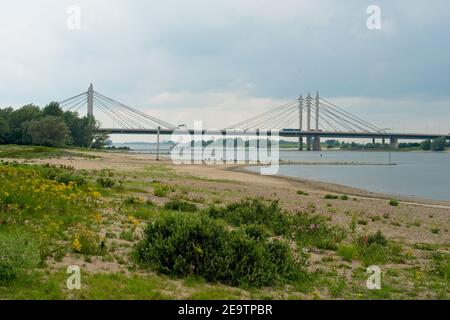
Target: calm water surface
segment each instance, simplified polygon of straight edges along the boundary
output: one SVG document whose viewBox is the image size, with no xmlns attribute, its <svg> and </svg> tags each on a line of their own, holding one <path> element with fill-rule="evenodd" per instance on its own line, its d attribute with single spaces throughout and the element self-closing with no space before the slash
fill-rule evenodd
<svg viewBox="0 0 450 320">
<path fill-rule="evenodd" d="M 403 196 L 414 196 L 439 200 L 450 200 L 450 153 L 412 152 L 391 152 L 391 161 L 398 165 L 331 165 L 325 164 L 315 165 L 293 164 L 280 166 L 279 175 L 302 178 L 345 185 L 365 190 Z M 280 151 L 281 160 L 288 160 L 315 163 L 346 162 L 389 164 L 389 152 L 347 152 L 343 151 L 313 152 Z M 258 168 L 253 167 L 248 169 L 257 172 Z"/>
</svg>

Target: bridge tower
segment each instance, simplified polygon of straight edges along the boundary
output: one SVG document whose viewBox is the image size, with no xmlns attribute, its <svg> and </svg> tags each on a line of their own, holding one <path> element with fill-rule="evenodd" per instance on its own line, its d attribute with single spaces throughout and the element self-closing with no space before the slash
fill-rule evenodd
<svg viewBox="0 0 450 320">
<path fill-rule="evenodd" d="M 94 91 L 93 84 L 91 83 L 88 89 L 87 94 L 87 115 L 89 116 L 93 116 L 94 95 Z"/>
<path fill-rule="evenodd" d="M 320 98 L 319 93 L 317 90 L 315 101 L 315 114 L 316 126 L 315 128 L 316 132 L 319 132 L 319 120 L 320 102 Z M 313 151 L 321 151 L 321 147 L 320 138 L 318 135 L 314 137 L 313 144 Z"/>
<path fill-rule="evenodd" d="M 307 131 L 310 132 L 311 130 L 311 114 L 312 102 L 312 98 L 310 93 L 308 93 L 308 95 L 306 99 L 307 119 Z M 307 151 L 311 151 L 312 140 L 310 136 L 308 136 L 307 139 Z"/>
<path fill-rule="evenodd" d="M 299 101 L 299 130 L 300 132 L 303 131 L 303 103 L 304 103 L 302 94 L 301 96 L 300 94 Z M 298 149 L 299 151 L 303 151 L 303 138 L 300 134 L 298 144 L 299 142 Z"/>
</svg>

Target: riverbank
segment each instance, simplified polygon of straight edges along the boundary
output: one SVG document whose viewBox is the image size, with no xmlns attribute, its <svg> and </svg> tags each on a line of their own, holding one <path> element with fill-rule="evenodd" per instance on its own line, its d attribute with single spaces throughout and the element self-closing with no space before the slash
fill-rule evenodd
<svg viewBox="0 0 450 320">
<path fill-rule="evenodd" d="M 29 164 L 30 168 L 63 167 L 75 177 L 80 175 L 92 185 L 90 193 L 98 192 L 99 205 L 93 219 L 85 227 L 102 240 L 107 251 L 102 254 L 74 252 L 74 236 L 80 228 L 79 224 L 72 225 L 57 239 L 62 251 L 57 255 L 51 254 L 42 266 L 32 273 L 36 282 L 45 281 L 52 283 L 51 293 L 37 287 L 31 289 L 34 297 L 49 298 L 50 294 L 62 299 L 104 298 L 133 299 L 163 298 L 174 299 L 221 298 L 230 299 L 263 298 L 286 299 L 339 298 L 365 299 L 388 298 L 448 298 L 448 283 L 447 272 L 450 238 L 449 231 L 450 211 L 443 203 L 419 202 L 411 203 L 402 198 L 397 204 L 387 196 L 373 194 L 340 186 L 289 178 L 261 176 L 243 171 L 239 166 L 175 166 L 168 160 L 157 161 L 151 155 L 113 152 L 78 151 L 76 155 L 22 159 L 16 158 L 2 159 L 3 163 Z M 345 237 L 329 247 L 314 242 L 301 249 L 306 258 L 308 277 L 299 282 L 275 285 L 261 288 L 247 288 L 211 283 L 199 277 L 171 277 L 137 266 L 132 257 L 133 246 L 142 239 L 142 231 L 148 223 L 173 211 L 166 208 L 166 204 L 175 199 L 194 205 L 200 210 L 215 206 L 222 207 L 248 198 L 259 198 L 279 201 L 280 207 L 288 213 L 301 212 L 320 217 L 331 228 L 339 228 Z M 390 244 L 377 254 L 395 247 L 399 258 L 371 253 L 370 260 L 355 239 L 376 234 L 379 230 Z M 65 287 L 65 269 L 72 264 L 80 265 L 87 283 L 81 292 L 70 292 Z M 383 290 L 370 292 L 365 286 L 365 267 L 368 262 L 378 263 L 383 271 Z M 24 280 L 7 287 L 0 285 L 0 297 L 7 298 L 23 297 L 32 298 Z M 29 232 L 28 227 L 18 225 L 21 232 Z M 0 234 L 6 226 L 0 224 Z M 292 248 L 296 248 L 300 243 L 292 243 Z M 30 219 L 28 225 L 38 223 Z M 177 212 L 182 215 L 189 213 Z"/>
</svg>

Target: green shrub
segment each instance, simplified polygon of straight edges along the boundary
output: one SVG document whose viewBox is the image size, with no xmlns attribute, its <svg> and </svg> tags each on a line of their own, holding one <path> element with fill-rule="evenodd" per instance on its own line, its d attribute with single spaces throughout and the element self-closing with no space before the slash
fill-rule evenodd
<svg viewBox="0 0 450 320">
<path fill-rule="evenodd" d="M 335 200 L 339 198 L 337 195 L 327 194 L 324 196 L 324 199 Z"/>
<path fill-rule="evenodd" d="M 60 168 L 53 166 L 47 165 L 49 166 L 35 167 L 34 168 L 42 172 L 42 176 L 47 179 L 51 180 L 68 185 L 72 182 L 72 183 L 76 183 L 77 186 L 83 186 L 87 184 L 86 178 L 76 173 L 75 169 L 68 167 L 64 167 Z"/>
<path fill-rule="evenodd" d="M 105 188 L 109 189 L 114 187 L 116 183 L 117 182 L 113 179 L 109 177 L 99 177 L 97 180 L 97 184 L 104 188 Z"/>
<path fill-rule="evenodd" d="M 389 203 L 391 207 L 392 206 L 395 207 L 399 206 L 399 202 L 397 200 L 393 199 L 391 199 Z"/>
<path fill-rule="evenodd" d="M 17 273 L 15 269 L 8 262 L 0 260 L 0 285 L 7 285 L 17 278 Z"/>
<path fill-rule="evenodd" d="M 244 229 L 246 235 L 249 237 L 253 239 L 260 240 L 265 239 L 270 236 L 270 232 L 265 226 L 256 224 L 250 224 L 252 225 L 247 225 Z"/>
<path fill-rule="evenodd" d="M 359 225 L 367 225 L 368 223 L 368 221 L 364 219 L 359 219 L 358 222 Z"/>
<path fill-rule="evenodd" d="M 90 256 L 90 255 L 97 256 L 104 255 L 106 252 L 106 244 L 104 240 L 99 237 L 96 233 L 91 230 L 83 228 L 77 232 L 74 237 L 72 244 L 72 248 L 74 252 Z"/>
<path fill-rule="evenodd" d="M 260 199 L 248 199 L 238 202 L 229 204 L 224 208 L 211 207 L 207 210 L 210 217 L 223 219 L 228 222 L 237 227 L 248 224 L 259 224 L 264 225 L 277 235 L 289 235 L 292 230 L 291 220 L 288 214 L 281 209 L 277 200 L 271 201 L 264 201 Z"/>
<path fill-rule="evenodd" d="M 432 262 L 431 269 L 430 271 L 434 274 L 441 277 L 445 278 L 447 281 L 450 280 L 450 254 L 446 253 L 436 253 L 432 255 Z"/>
<path fill-rule="evenodd" d="M 296 192 L 298 193 L 296 194 L 301 195 L 308 196 L 309 194 L 303 191 L 300 190 Z"/>
<path fill-rule="evenodd" d="M 155 196 L 158 197 L 162 198 L 167 196 L 168 192 L 170 191 L 170 187 L 159 183 L 155 183 L 153 186 L 153 191 Z"/>
<path fill-rule="evenodd" d="M 345 237 L 341 229 L 328 227 L 324 217 L 322 217 L 300 212 L 292 214 L 281 209 L 278 201 L 264 201 L 260 199 L 248 199 L 242 201 L 230 204 L 224 208 L 210 207 L 207 211 L 210 217 L 217 218 L 221 218 L 236 227 L 244 225 L 262 225 L 275 235 L 296 239 L 298 244 L 306 246 L 315 246 L 322 249 L 333 250 L 337 249 L 337 244 Z"/>
<path fill-rule="evenodd" d="M 403 257 L 402 250 L 399 245 L 389 243 L 383 234 L 379 230 L 377 233 L 372 235 L 359 237 L 356 241 L 356 245 L 358 249 L 358 256 L 362 262 L 366 265 L 381 264 L 391 262 L 398 262 L 402 261 Z"/>
<path fill-rule="evenodd" d="M 142 201 L 138 198 L 133 196 L 127 196 L 129 197 L 125 198 L 124 203 L 128 205 L 140 204 L 141 202 Z"/>
<path fill-rule="evenodd" d="M 146 228 L 144 239 L 136 245 L 135 255 L 139 262 L 148 264 L 160 272 L 176 276 L 200 276 L 211 282 L 220 282 L 232 285 L 236 285 L 257 287 L 291 279 L 300 268 L 293 258 L 289 246 L 279 240 L 270 240 L 266 238 L 256 239 L 250 237 L 239 229 L 232 231 L 221 221 L 212 219 L 206 215 L 189 213 L 184 215 L 168 214 L 158 219 Z"/>
<path fill-rule="evenodd" d="M 185 212 L 194 212 L 198 210 L 197 206 L 195 204 L 185 201 L 178 199 L 172 199 L 165 203 L 164 208 L 169 210 Z"/>
<path fill-rule="evenodd" d="M 388 241 L 381 231 L 379 231 L 375 234 L 369 235 L 367 238 L 367 244 L 370 245 L 375 244 L 383 246 L 387 246 L 388 245 Z"/>
<path fill-rule="evenodd" d="M 298 213 L 292 216 L 292 220 L 289 222 L 295 230 L 294 235 L 297 240 L 297 243 L 302 246 L 314 246 L 320 249 L 329 250 L 337 250 L 337 244 L 345 238 L 345 234 L 342 229 L 328 226 L 324 217 L 305 213 Z"/>
<path fill-rule="evenodd" d="M 343 195 L 339 198 L 344 201 L 350 200 L 349 199 L 349 197 L 347 195 Z"/>
<path fill-rule="evenodd" d="M 439 234 L 440 233 L 440 229 L 436 227 L 432 228 L 431 227 L 431 232 L 434 234 Z"/>
</svg>

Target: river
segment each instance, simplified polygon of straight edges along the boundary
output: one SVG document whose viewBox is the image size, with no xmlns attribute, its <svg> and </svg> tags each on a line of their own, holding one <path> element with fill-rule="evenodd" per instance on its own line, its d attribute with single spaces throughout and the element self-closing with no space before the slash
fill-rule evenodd
<svg viewBox="0 0 450 320">
<path fill-rule="evenodd" d="M 280 151 L 280 159 L 288 161 L 299 161 L 307 163 L 318 163 L 319 165 L 296 164 L 280 165 L 279 175 L 333 183 L 349 186 L 370 191 L 403 196 L 412 196 L 440 200 L 450 200 L 450 153 L 414 152 L 364 152 L 338 151 L 310 152 Z M 366 164 L 368 165 L 359 165 L 325 164 L 334 162 Z M 250 170 L 255 171 L 260 169 L 251 166 Z M 389 157 L 394 165 L 389 165 Z"/>
</svg>

